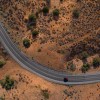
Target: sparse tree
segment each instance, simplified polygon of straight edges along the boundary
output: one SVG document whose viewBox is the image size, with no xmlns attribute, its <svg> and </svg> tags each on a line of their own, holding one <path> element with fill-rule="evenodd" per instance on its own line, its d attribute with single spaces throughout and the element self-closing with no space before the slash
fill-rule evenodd
<svg viewBox="0 0 100 100">
<path fill-rule="evenodd" d="M 2 60 L 0 60 L 0 68 L 2 68 L 5 64 L 6 62 Z"/>
<path fill-rule="evenodd" d="M 49 14 L 49 8 L 48 7 L 44 7 L 43 9 L 43 13 L 46 15 L 48 12 Z"/>
<path fill-rule="evenodd" d="M 82 54 L 82 59 L 84 60 L 90 55 L 86 52 L 82 52 L 81 56 Z"/>
<path fill-rule="evenodd" d="M 59 16 L 59 10 L 57 9 L 56 8 L 53 12 L 53 16 Z"/>
<path fill-rule="evenodd" d="M 29 21 L 32 22 L 36 22 L 36 18 L 34 14 L 30 14 L 32 15 L 29 15 Z"/>
<path fill-rule="evenodd" d="M 39 32 L 35 30 L 35 31 L 32 32 L 32 37 L 36 37 L 39 33 Z"/>
<path fill-rule="evenodd" d="M 74 10 L 73 13 L 73 18 L 78 19 L 79 17 L 79 11 L 78 10 Z"/>
<path fill-rule="evenodd" d="M 93 64 L 94 68 L 96 68 L 100 66 L 100 58 L 98 57 L 99 58 L 94 58 L 93 60 Z"/>
<path fill-rule="evenodd" d="M 24 44 L 25 48 L 29 48 L 30 46 L 30 40 L 28 39 L 24 39 L 23 42 L 23 46 Z"/>
<path fill-rule="evenodd" d="M 84 64 L 81 69 L 83 73 L 84 73 L 90 69 L 90 65 L 87 63 L 88 64 Z"/>
<path fill-rule="evenodd" d="M 0 83 L 3 89 L 4 88 L 7 90 L 11 90 L 9 89 L 13 88 L 14 84 L 14 80 L 12 79 L 8 76 L 6 76 L 5 79 L 1 80 Z"/>
</svg>

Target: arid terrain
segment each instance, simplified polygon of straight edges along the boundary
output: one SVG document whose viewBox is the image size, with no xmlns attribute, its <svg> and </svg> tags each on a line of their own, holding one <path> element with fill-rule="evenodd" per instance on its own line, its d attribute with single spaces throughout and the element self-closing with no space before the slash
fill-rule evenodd
<svg viewBox="0 0 100 100">
<path fill-rule="evenodd" d="M 67 65 L 73 64 L 71 65 L 76 67 L 74 73 L 79 73 L 81 72 L 81 68 L 84 64 L 85 63 L 89 63 L 91 67 L 89 71 L 100 71 L 100 68 L 94 69 L 92 66 L 93 57 L 99 57 L 100 59 L 100 24 L 99 20 L 100 20 L 99 14 L 99 10 L 100 4 L 99 0 L 63 0 L 61 3 L 60 0 L 51 0 L 50 6 L 46 1 L 47 0 L 9 0 L 9 2 L 6 0 L 1 0 L 0 5 L 0 19 L 4 24 L 11 38 L 24 53 L 32 59 L 34 59 L 40 63 L 54 69 L 64 71 L 70 71 Z M 28 18 L 30 14 L 34 14 L 36 17 L 36 26 L 34 27 L 28 28 L 27 26 Z M 30 47 L 26 49 L 23 45 L 23 39 L 26 39 L 24 38 L 30 39 L 31 43 Z M 53 17 L 52 13 L 54 9 L 59 9 L 59 17 L 56 21 Z M 45 7 L 46 6 L 50 7 L 49 8 L 49 13 L 45 16 L 42 11 L 43 7 Z M 31 34 L 33 30 L 37 30 L 40 34 L 35 38 L 33 38 Z M 78 18 L 73 18 L 73 13 L 74 11 L 78 12 Z M 84 51 L 87 57 L 85 61 L 81 58 L 84 56 Z"/>
<path fill-rule="evenodd" d="M 7 30 L 9 35 L 12 40 L 18 47 L 21 50 L 31 59 L 33 59 L 44 65 L 56 70 L 69 72 L 73 73 L 92 72 L 100 71 L 100 0 L 52 0 L 48 3 L 49 0 L 0 0 L 0 22 L 2 22 Z M 67 86 L 52 83 L 45 80 L 24 69 L 12 59 L 0 43 L 0 100 L 100 100 L 100 83 L 90 84 L 85 85 Z M 36 26 L 29 26 L 29 16 L 33 13 L 36 18 Z M 23 40 L 28 38 L 30 42 L 30 45 L 27 49 L 23 44 Z M 38 31 L 39 34 L 34 38 L 31 33 L 34 31 Z M 49 13 L 45 14 L 43 12 L 43 8 L 48 6 L 49 11 L 45 10 Z M 55 17 L 53 14 L 54 10 L 59 11 L 59 15 Z M 84 66 L 89 69 L 82 69 Z M 94 60 L 98 61 L 95 64 Z M 94 68 L 96 64 L 99 65 Z"/>
<path fill-rule="evenodd" d="M 4 79 L 8 74 L 14 81 L 15 81 L 14 86 L 11 90 L 6 90 L 0 86 L 0 98 L 4 98 L 0 100 L 100 100 L 100 83 L 85 85 L 69 86 L 65 86 L 52 83 L 48 82 L 45 80 L 37 76 L 32 73 L 29 72 L 24 69 L 21 68 L 10 56 L 6 54 L 4 50 L 1 47 L 0 52 L 0 60 L 2 59 L 7 63 L 1 68 L 0 69 L 0 80 Z"/>
</svg>

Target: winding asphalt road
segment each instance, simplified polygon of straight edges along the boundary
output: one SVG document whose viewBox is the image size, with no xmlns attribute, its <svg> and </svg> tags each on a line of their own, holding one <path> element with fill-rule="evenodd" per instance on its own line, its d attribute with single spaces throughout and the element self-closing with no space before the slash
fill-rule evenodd
<svg viewBox="0 0 100 100">
<path fill-rule="evenodd" d="M 34 73 L 47 80 L 55 83 L 67 85 L 73 85 L 82 84 L 86 84 L 100 82 L 100 72 L 93 73 L 87 74 L 79 74 L 75 75 L 67 74 L 63 72 L 60 72 L 52 70 L 38 63 L 33 60 L 29 59 L 23 52 L 19 50 L 15 44 L 13 43 L 9 37 L 7 32 L 1 22 L 0 25 L 0 40 L 3 45 L 7 51 L 16 62 L 18 63 L 24 68 L 28 70 L 33 73 Z M 68 82 L 63 82 L 64 77 L 68 77 L 69 82 L 68 80 Z"/>
</svg>

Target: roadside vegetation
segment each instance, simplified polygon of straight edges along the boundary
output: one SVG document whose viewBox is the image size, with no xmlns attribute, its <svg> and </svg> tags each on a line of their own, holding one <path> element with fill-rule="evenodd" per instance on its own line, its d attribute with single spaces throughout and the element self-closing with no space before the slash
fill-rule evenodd
<svg viewBox="0 0 100 100">
<path fill-rule="evenodd" d="M 12 79 L 8 76 L 7 75 L 4 79 L 0 80 L 0 83 L 2 87 L 3 88 L 7 90 L 9 90 L 13 88 L 14 86 L 14 80 Z"/>
<path fill-rule="evenodd" d="M 43 11 L 44 15 L 48 15 L 46 14 L 49 13 L 49 8 L 47 6 L 43 8 Z"/>
<path fill-rule="evenodd" d="M 46 88 L 45 90 L 41 90 L 41 93 L 45 100 L 49 99 L 49 97 L 50 95 L 48 90 Z"/>
<path fill-rule="evenodd" d="M 23 44 L 25 48 L 29 48 L 30 46 L 30 40 L 28 39 L 24 39 L 23 42 Z"/>
<path fill-rule="evenodd" d="M 29 15 L 29 22 L 32 23 L 36 23 L 36 18 L 34 14 L 30 14 L 32 15 Z"/>
<path fill-rule="evenodd" d="M 33 13 L 29 15 L 28 19 L 27 28 L 30 29 L 31 29 L 36 26 L 37 20 L 36 21 L 36 16 L 38 16 L 38 12 L 35 17 L 35 13 L 34 15 Z M 27 22 L 27 21 L 26 20 L 26 22 Z"/>
<path fill-rule="evenodd" d="M 99 58 L 94 58 L 93 61 L 93 67 L 95 68 L 100 67 L 100 58 L 98 57 Z"/>
<path fill-rule="evenodd" d="M 88 63 L 83 65 L 81 71 L 82 69 L 83 74 L 84 73 L 90 69 L 90 65 Z"/>
<path fill-rule="evenodd" d="M 24 2 L 23 0 L 20 2 L 19 0 L 15 0 L 12 4 L 14 3 L 15 8 L 11 7 L 4 13 L 5 8 L 1 5 L 1 10 L 2 8 L 1 15 L 2 19 L 6 20 L 7 22 L 8 23 L 4 25 L 8 25 L 7 28 L 8 32 L 12 39 L 21 50 L 25 51 L 28 56 L 33 59 L 36 58 L 36 60 L 40 61 L 41 59 L 41 64 L 44 64 L 51 67 L 52 68 L 62 71 L 66 71 L 66 69 L 69 71 L 75 72 L 79 72 L 83 71 L 80 69 L 84 69 L 85 71 L 89 71 L 84 68 L 83 65 L 88 63 L 90 65 L 90 69 L 94 70 L 96 70 L 92 68 L 97 68 L 97 70 L 99 66 L 99 62 L 97 59 L 93 59 L 95 60 L 90 62 L 88 61 L 93 58 L 90 57 L 96 54 L 100 55 L 99 50 L 100 52 L 99 45 L 100 39 L 98 27 L 99 28 L 98 18 L 99 20 L 98 11 L 98 0 L 93 2 L 90 0 L 89 1 L 85 0 L 84 2 L 81 0 L 69 0 L 67 3 L 66 0 L 37 0 L 30 1 L 30 0 Z M 66 62 L 70 62 L 71 61 L 75 62 L 73 63 L 66 68 Z M 3 0 L 1 3 L 6 5 L 5 6 L 9 5 L 9 2 L 7 2 Z M 1 61 L 0 63 L 0 67 L 3 67 L 3 63 Z M 19 11 L 19 5 L 23 6 L 22 7 Z M 29 52 L 32 52 L 33 49 L 34 53 L 30 54 Z M 55 60 L 53 60 L 52 55 L 53 55 Z M 58 62 L 55 67 L 55 62 Z M 59 58 L 63 59 L 62 60 L 61 62 Z M 34 45 L 38 45 L 35 48 Z M 41 54 L 45 54 L 42 57 Z M 46 59 L 44 58 L 50 58 L 48 59 L 44 60 Z M 8 13 L 10 13 L 9 15 L 8 17 Z M 89 6 L 85 6 L 88 5 L 89 3 Z M 31 49 L 26 49 L 29 48 Z M 4 52 L 6 51 L 5 49 Z"/>
<path fill-rule="evenodd" d="M 81 57 L 82 55 L 82 60 L 86 60 L 89 56 L 89 54 L 85 51 L 86 52 L 82 52 Z"/>
<path fill-rule="evenodd" d="M 6 63 L 4 60 L 0 60 L 0 68 L 2 68 Z"/>
</svg>

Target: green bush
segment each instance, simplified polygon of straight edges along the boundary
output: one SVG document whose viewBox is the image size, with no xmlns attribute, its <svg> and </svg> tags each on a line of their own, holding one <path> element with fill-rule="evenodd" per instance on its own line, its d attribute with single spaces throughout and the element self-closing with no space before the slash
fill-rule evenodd
<svg viewBox="0 0 100 100">
<path fill-rule="evenodd" d="M 59 16 L 59 10 L 57 9 L 56 8 L 53 12 L 53 16 Z"/>
<path fill-rule="evenodd" d="M 2 68 L 5 64 L 6 62 L 2 60 L 0 60 L 0 68 Z"/>
<path fill-rule="evenodd" d="M 39 33 L 39 32 L 35 30 L 35 31 L 32 32 L 32 35 L 33 37 L 38 35 Z"/>
<path fill-rule="evenodd" d="M 6 100 L 2 97 L 0 97 L 0 100 Z"/>
<path fill-rule="evenodd" d="M 45 99 L 49 99 L 49 92 L 46 88 L 45 90 L 42 90 L 41 92 Z"/>
<path fill-rule="evenodd" d="M 49 13 L 49 8 L 48 7 L 44 7 L 43 10 L 44 15 L 45 14 Z"/>
<path fill-rule="evenodd" d="M 29 21 L 32 22 L 36 22 L 36 18 L 34 14 L 30 14 L 32 15 L 29 15 Z"/>
<path fill-rule="evenodd" d="M 84 64 L 81 69 L 83 73 L 84 73 L 90 69 L 90 65 L 88 64 Z"/>
<path fill-rule="evenodd" d="M 72 64 L 70 67 L 71 72 L 72 71 L 75 71 L 76 70 L 76 66 Z"/>
<path fill-rule="evenodd" d="M 87 58 L 89 55 L 87 52 L 82 52 L 81 56 L 82 54 L 82 58 L 83 60 Z"/>
<path fill-rule="evenodd" d="M 100 58 L 98 57 L 99 58 L 94 58 L 93 60 L 93 64 L 94 68 L 99 67 L 100 65 Z"/>
<path fill-rule="evenodd" d="M 29 48 L 30 46 L 30 40 L 28 39 L 24 39 L 23 42 L 23 46 L 24 44 L 25 48 Z"/>
<path fill-rule="evenodd" d="M 60 0 L 60 2 L 63 2 L 63 0 Z"/>
<path fill-rule="evenodd" d="M 78 10 L 74 10 L 73 13 L 73 18 L 77 18 L 75 19 L 79 18 L 79 11 Z"/>
<path fill-rule="evenodd" d="M 6 76 L 5 79 L 1 80 L 0 83 L 3 89 L 4 88 L 7 90 L 11 90 L 9 89 L 13 88 L 14 84 L 14 80 L 12 78 L 11 80 L 9 76 Z"/>
</svg>

